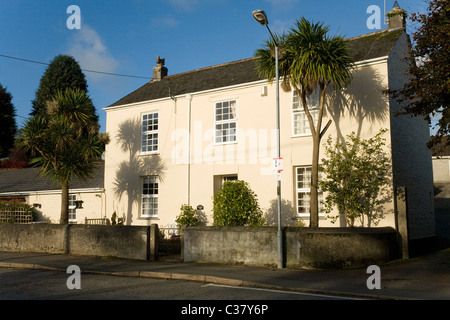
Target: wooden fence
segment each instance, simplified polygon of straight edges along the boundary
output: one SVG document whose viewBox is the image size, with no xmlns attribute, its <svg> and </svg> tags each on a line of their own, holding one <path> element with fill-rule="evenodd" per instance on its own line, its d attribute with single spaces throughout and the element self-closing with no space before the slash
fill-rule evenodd
<svg viewBox="0 0 450 320">
<path fill-rule="evenodd" d="M 26 224 L 30 224 L 33 222 L 33 218 L 32 209 L 24 206 L 12 204 L 5 205 L 0 205 L 0 223 L 5 223 Z"/>
<path fill-rule="evenodd" d="M 92 225 L 110 225 L 110 223 L 108 219 L 106 218 L 95 218 L 91 219 L 85 218 L 85 224 Z"/>
</svg>

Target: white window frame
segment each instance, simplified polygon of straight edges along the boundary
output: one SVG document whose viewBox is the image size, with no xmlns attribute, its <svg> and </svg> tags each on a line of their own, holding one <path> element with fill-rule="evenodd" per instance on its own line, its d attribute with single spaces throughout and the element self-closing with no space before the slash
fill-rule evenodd
<svg viewBox="0 0 450 320">
<path fill-rule="evenodd" d="M 76 207 L 76 194 L 69 194 L 68 203 L 68 222 L 73 223 L 77 222 Z"/>
<path fill-rule="evenodd" d="M 158 218 L 159 204 L 159 180 L 157 176 L 145 176 L 141 178 L 141 213 L 140 218 Z M 147 191 L 146 182 L 149 184 L 152 183 L 153 185 L 150 189 L 150 185 Z"/>
<path fill-rule="evenodd" d="M 238 179 L 238 175 L 236 174 L 232 174 L 234 175 L 226 175 L 222 176 L 222 187 L 223 185 L 226 181 L 237 181 Z"/>
<path fill-rule="evenodd" d="M 149 112 L 141 114 L 141 143 L 140 154 L 157 154 L 159 149 L 159 111 L 152 111 L 154 112 Z M 152 124 L 149 125 L 148 121 L 152 121 Z"/>
<path fill-rule="evenodd" d="M 213 183 L 214 187 L 214 194 L 217 194 L 222 187 L 225 181 L 237 181 L 238 179 L 238 174 L 226 174 L 224 175 L 214 175 L 214 179 Z"/>
<path fill-rule="evenodd" d="M 293 90 L 292 97 L 292 136 L 295 137 L 307 136 L 311 136 L 311 132 L 308 118 L 304 110 L 303 105 L 299 96 L 298 95 L 296 90 Z M 308 108 L 313 119 L 315 125 L 317 122 L 319 110 L 319 90 L 316 91 L 309 96 L 308 95 L 307 100 Z M 303 123 L 304 125 L 299 129 L 299 123 Z"/>
<path fill-rule="evenodd" d="M 296 216 L 299 218 L 310 218 L 310 211 L 309 202 L 311 189 L 310 184 L 310 180 L 304 180 L 306 185 L 299 187 L 299 169 L 307 170 L 311 172 L 312 166 L 298 166 L 294 168 L 295 180 L 295 200 L 296 200 L 295 204 Z M 304 212 L 299 212 L 299 208 L 300 194 L 305 195 L 305 201 L 307 201 L 307 205 L 303 207 L 306 209 Z M 319 217 L 324 217 L 322 201 L 323 201 L 323 194 L 319 188 Z M 310 178 L 311 173 L 310 172 L 309 176 Z M 319 174 L 319 180 L 320 178 L 320 172 Z"/>
<path fill-rule="evenodd" d="M 237 143 L 238 139 L 237 135 L 238 117 L 238 103 L 237 99 L 227 99 L 229 100 L 216 101 L 214 104 L 214 145 L 232 144 Z M 229 103 L 230 112 L 228 114 L 229 117 L 231 115 L 235 117 L 231 119 L 230 118 L 224 119 L 222 112 L 218 113 L 220 104 L 220 109 L 224 110 L 223 104 Z M 234 103 L 234 113 L 232 108 L 231 103 Z M 224 126 L 220 129 L 217 129 L 218 126 Z M 224 140 L 223 142 L 224 137 L 229 137 Z M 223 128 L 227 126 L 229 128 Z M 222 141 L 218 141 L 219 138 Z M 226 132 L 225 136 L 223 133 Z"/>
</svg>

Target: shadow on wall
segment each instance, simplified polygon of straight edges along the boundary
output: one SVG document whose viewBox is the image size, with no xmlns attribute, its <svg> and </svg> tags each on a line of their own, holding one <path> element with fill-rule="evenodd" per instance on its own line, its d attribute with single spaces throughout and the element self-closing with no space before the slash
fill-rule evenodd
<svg viewBox="0 0 450 320">
<path fill-rule="evenodd" d="M 383 92 L 386 88 L 383 84 L 383 78 L 376 70 L 371 67 L 362 67 L 361 69 L 353 73 L 352 83 L 348 87 L 341 90 L 333 90 L 330 94 L 327 107 L 327 114 L 333 121 L 337 131 L 337 135 L 341 142 L 345 142 L 345 138 L 348 133 L 343 133 L 340 127 L 340 120 L 349 116 L 357 120 L 358 126 L 355 131 L 356 137 L 360 137 L 363 127 L 363 123 L 368 122 L 372 124 L 376 122 L 382 123 L 388 119 L 389 112 L 388 99 Z"/>
<path fill-rule="evenodd" d="M 295 209 L 291 201 L 285 199 L 281 199 L 281 224 L 283 227 L 288 226 L 298 226 L 298 220 L 294 216 Z M 277 199 L 275 199 L 270 201 L 270 207 L 266 210 L 264 218 L 266 219 L 266 224 L 269 226 L 278 226 L 278 214 Z"/>
<path fill-rule="evenodd" d="M 345 144 L 347 137 L 351 132 L 344 131 L 341 127 L 341 121 L 353 118 L 358 123 L 357 127 L 351 128 L 357 138 L 361 137 L 362 131 L 371 129 L 377 123 L 382 125 L 389 120 L 389 109 L 388 98 L 384 93 L 387 87 L 383 83 L 384 78 L 377 70 L 370 66 L 365 66 L 352 73 L 352 81 L 349 86 L 340 90 L 332 90 L 330 93 L 326 111 L 328 116 L 333 120 L 336 130 L 337 138 L 341 143 Z M 360 222 L 362 226 L 376 226 L 380 220 L 384 219 L 385 215 L 393 213 L 393 210 L 386 210 L 384 206 L 393 201 L 393 191 L 389 188 L 383 188 L 380 193 L 379 197 L 380 203 L 376 206 L 372 212 L 361 215 Z M 341 226 L 346 226 L 346 222 L 344 217 L 339 217 L 339 222 Z M 390 135 L 390 131 L 383 136 L 387 139 Z M 371 133 L 374 135 L 378 133 L 377 129 Z"/>
<path fill-rule="evenodd" d="M 44 223 L 50 223 L 52 222 L 50 218 L 44 214 L 42 210 L 35 208 L 33 208 L 34 213 L 35 217 L 36 217 L 35 222 Z"/>
<path fill-rule="evenodd" d="M 141 177 L 148 176 L 158 176 L 159 183 L 163 181 L 166 168 L 159 155 L 155 154 L 146 156 L 139 156 L 141 141 L 141 125 L 139 119 L 137 118 L 133 120 L 131 119 L 126 120 L 119 124 L 116 136 L 116 143 L 123 152 L 128 154 L 128 160 L 120 162 L 116 174 L 114 182 L 114 192 L 120 202 L 125 195 L 127 202 L 124 216 L 126 225 L 131 225 L 133 218 L 132 208 L 135 203 L 140 203 L 141 192 L 140 181 Z M 120 218 L 121 215 L 118 211 L 117 214 Z"/>
</svg>

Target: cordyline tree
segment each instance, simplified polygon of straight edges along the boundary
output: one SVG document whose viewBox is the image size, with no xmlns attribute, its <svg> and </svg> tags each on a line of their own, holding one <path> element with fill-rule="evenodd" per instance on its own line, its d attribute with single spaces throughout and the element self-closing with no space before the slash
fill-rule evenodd
<svg viewBox="0 0 450 320">
<path fill-rule="evenodd" d="M 347 44 L 343 37 L 339 36 L 330 37 L 328 33 L 329 27 L 321 23 L 313 23 L 301 18 L 289 32 L 282 35 L 275 35 L 280 47 L 280 54 L 279 65 L 280 75 L 283 79 L 282 87 L 286 90 L 295 90 L 300 98 L 308 120 L 313 142 L 312 170 L 311 174 L 310 215 L 310 227 L 318 227 L 319 204 L 318 193 L 319 152 L 321 140 L 330 123 L 322 128 L 322 123 L 326 98 L 326 91 L 329 86 L 333 86 L 338 89 L 351 82 L 352 59 L 349 54 Z M 264 47 L 256 51 L 256 55 L 259 59 L 258 68 L 260 75 L 272 81 L 276 75 L 274 53 L 275 44 L 270 40 L 265 43 Z M 314 93 L 318 93 L 319 103 L 317 121 L 315 122 L 308 105 L 308 97 Z"/>
<path fill-rule="evenodd" d="M 42 175 L 48 175 L 61 185 L 62 189 L 60 224 L 68 224 L 69 184 L 73 177 L 89 178 L 93 171 L 95 163 L 101 156 L 109 139 L 107 134 L 99 133 L 98 117 L 90 98 L 84 90 L 68 88 L 63 91 L 57 91 L 51 100 L 47 101 L 45 113 L 41 112 L 28 119 L 18 136 L 19 145 L 26 150 L 31 152 L 34 157 L 30 163 L 42 169 Z"/>
<path fill-rule="evenodd" d="M 410 17 L 411 22 L 421 23 L 419 27 L 412 35 L 412 48 L 408 59 L 410 66 L 408 72 L 411 78 L 401 89 L 388 91 L 392 97 L 403 105 L 403 110 L 399 113 L 421 116 L 430 121 L 431 116 L 440 115 L 436 137 L 430 141 L 430 147 L 435 143 L 439 142 L 442 137 L 450 133 L 450 41 L 450 0 L 430 0 L 428 4 L 428 12 L 424 14 L 413 13 Z"/>
</svg>

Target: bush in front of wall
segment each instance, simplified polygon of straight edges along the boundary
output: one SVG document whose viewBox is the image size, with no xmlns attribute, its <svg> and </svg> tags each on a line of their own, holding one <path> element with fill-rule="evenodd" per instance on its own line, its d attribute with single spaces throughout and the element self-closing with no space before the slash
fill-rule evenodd
<svg viewBox="0 0 450 320">
<path fill-rule="evenodd" d="M 256 194 L 252 191 L 247 182 L 239 180 L 233 181 L 226 181 L 218 193 L 213 198 L 213 210 L 214 226 L 262 226 L 265 222 L 261 210 L 259 206 Z"/>
</svg>

